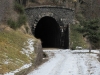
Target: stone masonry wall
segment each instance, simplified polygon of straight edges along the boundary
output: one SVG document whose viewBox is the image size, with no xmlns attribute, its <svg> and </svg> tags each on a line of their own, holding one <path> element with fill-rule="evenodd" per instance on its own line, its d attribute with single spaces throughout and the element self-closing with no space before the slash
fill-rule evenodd
<svg viewBox="0 0 100 75">
<path fill-rule="evenodd" d="M 70 44 L 69 41 L 70 37 L 69 36 L 69 29 L 70 27 L 68 26 L 74 22 L 74 11 L 71 9 L 63 7 L 51 6 L 40 6 L 38 7 L 33 7 L 32 9 L 32 7 L 25 9 L 27 17 L 29 24 L 30 27 L 33 34 L 34 36 L 35 32 L 35 28 L 37 27 L 37 23 L 39 22 L 41 18 L 46 17 L 46 16 L 54 18 L 58 24 L 60 29 L 60 33 L 59 31 L 60 36 L 57 38 L 60 40 L 59 44 L 60 46 L 59 47 L 66 49 L 68 49 Z M 56 43 L 58 43 L 57 41 Z"/>
<path fill-rule="evenodd" d="M 42 7 L 37 7 L 31 8 L 33 7 L 25 9 L 28 20 L 29 23 L 31 28 L 32 28 L 32 31 L 34 31 L 36 27 L 37 24 L 41 18 L 47 16 L 52 17 L 57 21 L 61 28 L 63 24 L 64 27 L 67 27 L 67 25 L 72 23 L 73 21 L 74 15 L 74 11 L 71 9 L 62 7 L 58 7 L 46 6 L 40 6 Z"/>
</svg>

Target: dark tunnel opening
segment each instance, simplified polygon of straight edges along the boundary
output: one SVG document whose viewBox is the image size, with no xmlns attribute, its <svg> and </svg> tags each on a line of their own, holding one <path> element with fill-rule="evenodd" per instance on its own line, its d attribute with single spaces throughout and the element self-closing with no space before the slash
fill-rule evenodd
<svg viewBox="0 0 100 75">
<path fill-rule="evenodd" d="M 41 39 L 42 43 L 42 47 L 45 48 L 62 48 L 60 47 L 61 45 L 60 41 L 61 43 L 61 33 L 60 28 L 58 24 L 54 18 L 46 16 L 46 17 L 41 18 L 37 25 L 35 29 L 35 34 L 34 34 L 36 38 L 37 38 Z"/>
<path fill-rule="evenodd" d="M 64 33 L 64 47 L 62 48 L 66 49 L 69 49 L 69 25 L 67 25 L 67 26 Z"/>
</svg>

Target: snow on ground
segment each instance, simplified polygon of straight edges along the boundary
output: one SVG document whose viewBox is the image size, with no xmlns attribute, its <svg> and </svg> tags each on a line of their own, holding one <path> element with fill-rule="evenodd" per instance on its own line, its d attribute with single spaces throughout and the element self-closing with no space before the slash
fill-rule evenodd
<svg viewBox="0 0 100 75">
<path fill-rule="evenodd" d="M 29 68 L 32 64 L 31 62 L 30 64 L 26 64 L 20 68 L 15 70 L 15 71 L 10 72 L 3 75 L 13 75 L 18 72 L 26 68 Z"/>
<path fill-rule="evenodd" d="M 86 50 L 73 50 L 75 51 L 67 50 L 45 50 L 46 53 L 50 55 L 49 56 L 50 59 L 42 65 L 35 70 L 29 73 L 28 75 L 100 75 L 100 62 L 96 59 L 98 58 L 97 53 L 98 53 L 100 52 L 96 50 L 92 50 L 93 53 L 87 53 L 90 51 Z M 51 56 L 53 52 L 54 56 Z"/>
<path fill-rule="evenodd" d="M 31 60 L 31 58 L 32 57 L 28 56 L 34 52 L 34 46 L 33 48 L 34 40 L 32 39 L 28 39 L 27 43 L 28 47 L 27 45 L 25 49 L 24 47 L 21 52 L 22 54 L 26 54 Z M 12 71 L 8 73 L 4 74 L 5 75 L 13 75 L 18 72 L 26 68 L 29 68 L 32 64 L 31 62 L 30 64 L 26 64 L 21 67 L 22 68 L 17 69 L 14 71 Z M 6 61 L 4 62 L 7 64 L 10 62 Z M 26 45 L 26 43 L 23 44 Z M 18 60 L 19 60 L 19 59 L 18 58 Z M 21 60 L 20 59 L 20 61 L 21 61 Z"/>
<path fill-rule="evenodd" d="M 31 55 L 34 51 L 34 46 L 33 48 L 34 42 L 34 40 L 32 39 L 28 39 L 27 43 L 24 43 L 24 45 L 28 45 L 27 44 L 29 45 L 24 47 L 26 48 L 22 48 L 22 49 L 21 53 L 24 54 L 26 54 L 31 60 L 30 53 Z"/>
</svg>

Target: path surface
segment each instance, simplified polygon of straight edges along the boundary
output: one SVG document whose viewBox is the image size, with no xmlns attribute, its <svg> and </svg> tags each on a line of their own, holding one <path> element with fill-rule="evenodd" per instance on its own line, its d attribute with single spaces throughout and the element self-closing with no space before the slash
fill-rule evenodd
<svg viewBox="0 0 100 75">
<path fill-rule="evenodd" d="M 90 54 L 85 52 L 87 52 L 87 50 L 82 51 L 81 49 L 81 51 L 77 50 L 76 51 L 66 50 L 54 50 L 56 51 L 52 50 L 54 51 L 50 50 L 52 51 L 48 50 L 50 51 L 45 51 L 49 56 L 50 60 L 45 63 L 38 68 L 32 72 L 27 75 L 100 75 L 100 63 L 97 59 L 97 53 L 99 52 L 95 51 L 96 52 L 92 51 L 95 52 Z M 51 55 L 54 54 L 54 56 Z"/>
</svg>

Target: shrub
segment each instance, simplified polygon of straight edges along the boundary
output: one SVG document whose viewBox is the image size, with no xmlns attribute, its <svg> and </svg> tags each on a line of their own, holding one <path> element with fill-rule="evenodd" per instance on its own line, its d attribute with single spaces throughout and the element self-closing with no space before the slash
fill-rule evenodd
<svg viewBox="0 0 100 75">
<path fill-rule="evenodd" d="M 27 20 L 25 15 L 20 15 L 17 22 L 18 22 L 18 27 L 21 27 L 23 25 L 21 24 L 26 24 L 26 22 Z"/>
<path fill-rule="evenodd" d="M 24 14 L 24 7 L 20 4 L 16 2 L 15 1 L 14 10 L 20 14 Z"/>
<path fill-rule="evenodd" d="M 99 31 L 100 28 L 99 23 L 99 19 L 93 19 L 91 20 L 90 20 L 86 21 L 88 20 L 81 21 L 79 26 L 76 30 L 84 35 L 82 36 L 86 38 L 87 38 L 88 42 L 92 45 L 96 46 L 96 43 L 99 43 L 100 39 L 100 29 Z"/>
<path fill-rule="evenodd" d="M 16 22 L 11 19 L 10 18 L 7 22 L 10 27 L 14 29 L 20 28 L 23 24 L 26 24 L 26 20 L 27 22 L 26 17 L 25 15 L 20 15 L 17 22 Z"/>
<path fill-rule="evenodd" d="M 14 29 L 18 28 L 17 27 L 17 23 L 11 19 L 10 18 L 7 22 L 10 27 Z"/>
</svg>

